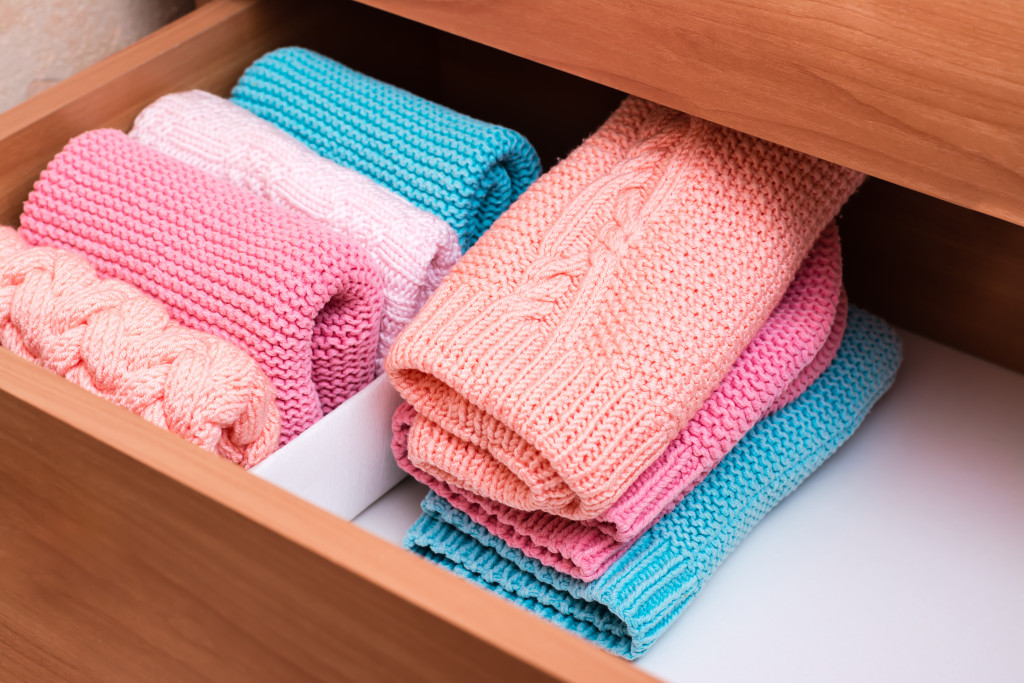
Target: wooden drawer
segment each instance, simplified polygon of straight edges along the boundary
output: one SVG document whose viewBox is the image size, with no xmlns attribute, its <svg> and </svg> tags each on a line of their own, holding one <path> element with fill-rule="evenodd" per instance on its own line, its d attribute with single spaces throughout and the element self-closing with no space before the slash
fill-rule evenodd
<svg viewBox="0 0 1024 683">
<path fill-rule="evenodd" d="M 10 680 L 385 680 L 650 680 L 641 671 L 376 537 L 330 515 L 0 349 L 0 671 Z M 684 3 L 642 3 L 619 18 L 620 33 L 610 39 L 588 26 L 584 3 L 372 3 L 558 67 L 551 69 L 355 3 L 216 0 L 151 36 L 0 117 L 0 223 L 16 224 L 22 202 L 41 169 L 71 136 L 96 127 L 128 128 L 137 112 L 161 94 L 197 87 L 225 95 L 249 62 L 278 45 L 300 44 L 478 117 L 512 126 L 528 135 L 548 165 L 570 150 L 608 114 L 622 96 L 603 82 L 1005 218 L 1022 221 L 1021 83 L 982 83 L 977 96 L 1000 103 L 987 131 L 998 144 L 950 135 L 929 166 L 923 140 L 937 133 L 906 119 L 904 135 L 888 130 L 872 143 L 874 113 L 836 94 L 837 119 L 823 122 L 805 105 L 820 96 L 811 78 L 790 85 L 807 96 L 773 118 L 763 115 L 780 101 L 780 91 L 725 96 L 726 86 L 757 77 L 756 63 L 720 63 L 731 70 L 706 98 L 698 90 L 727 48 L 717 44 L 700 55 L 704 77 L 684 77 L 686 60 L 660 64 L 651 55 L 676 55 L 692 47 L 680 24 L 711 19 Z M 881 181 L 871 181 L 844 212 L 847 280 L 853 299 L 906 327 L 1020 370 L 1024 366 L 1024 229 Z M 739 3 L 700 3 L 743 27 L 753 19 Z M 762 49 L 766 66 L 779 59 L 776 49 L 756 43 L 745 58 Z M 1003 8 L 995 25 L 1013 24 L 1011 3 L 989 3 Z M 655 21 L 660 4 L 679 10 L 674 21 Z M 619 10 L 599 4 L 599 25 Z M 1002 45 L 1019 64 L 1022 43 Z M 828 41 L 805 46 L 811 61 Z M 641 51 L 628 50 L 646 35 L 652 39 Z M 559 31 L 570 38 L 559 48 L 551 38 Z M 974 105 L 950 112 L 964 118 Z"/>
</svg>

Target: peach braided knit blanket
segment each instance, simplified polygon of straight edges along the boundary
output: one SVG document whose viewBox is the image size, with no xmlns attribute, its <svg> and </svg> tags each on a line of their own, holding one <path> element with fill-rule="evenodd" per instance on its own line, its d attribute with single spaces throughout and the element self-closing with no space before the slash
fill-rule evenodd
<svg viewBox="0 0 1024 683">
<path fill-rule="evenodd" d="M 255 193 L 320 220 L 365 250 L 381 274 L 384 299 L 376 362 L 377 375 L 383 372 L 384 357 L 399 332 L 407 325 L 461 254 L 456 232 L 440 218 L 422 210 L 362 174 L 324 158 L 275 125 L 229 101 L 207 92 L 193 91 L 166 95 L 148 106 L 137 117 L 129 136 L 145 145 L 235 183 Z"/>
<path fill-rule="evenodd" d="M 235 343 L 253 357 L 274 384 L 282 420 L 282 443 L 286 443 L 373 379 L 381 311 L 381 279 L 364 251 L 319 221 L 269 201 L 217 177 L 133 141 L 120 131 L 104 129 L 87 132 L 71 140 L 43 172 L 23 208 L 21 234 L 28 243 L 69 249 L 84 255 L 100 274 L 130 282 L 163 303 L 176 321 Z"/>
<path fill-rule="evenodd" d="M 609 508 L 674 439 L 718 385 L 779 302 L 813 243 L 864 177 L 860 173 L 631 97 L 584 143 L 527 190 L 460 261 L 390 351 L 385 366 L 396 388 L 418 413 L 409 437 L 410 462 L 442 481 L 520 510 L 541 510 L 572 519 L 593 519 Z"/>
<path fill-rule="evenodd" d="M 11 351 L 193 443 L 248 468 L 258 463 L 277 448 L 280 432 L 280 416 L 274 400 L 274 388 L 255 362 L 238 348 L 211 335 L 183 327 L 172 320 L 162 305 L 133 286 L 115 279 L 101 279 L 81 256 L 56 249 L 28 246 L 13 228 L 0 227 L 0 344 Z"/>
<path fill-rule="evenodd" d="M 790 403 L 823 373 L 836 354 L 846 326 L 847 308 L 842 288 L 841 257 L 837 227 L 833 224 L 822 234 L 778 306 L 714 392 L 677 437 L 610 508 L 595 520 L 573 521 L 540 511 L 524 512 L 450 486 L 413 467 L 407 458 L 408 434 L 416 413 L 405 403 L 394 415 L 393 451 L 400 466 L 509 545 L 563 573 L 585 581 L 595 580 L 642 534 L 679 503 L 718 464 L 759 420 Z"/>
</svg>

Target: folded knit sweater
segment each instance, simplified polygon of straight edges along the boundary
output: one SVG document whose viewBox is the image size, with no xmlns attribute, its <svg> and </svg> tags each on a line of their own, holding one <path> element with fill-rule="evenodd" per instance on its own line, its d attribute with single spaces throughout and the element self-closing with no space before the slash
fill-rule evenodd
<svg viewBox="0 0 1024 683">
<path fill-rule="evenodd" d="M 294 437 L 373 379 L 381 310 L 380 278 L 364 251 L 315 219 L 268 201 L 229 182 L 135 142 L 118 130 L 100 129 L 78 135 L 48 164 L 23 207 L 20 233 L 29 244 L 60 247 L 81 253 L 102 275 L 128 281 L 163 303 L 176 321 L 233 342 L 251 355 L 275 385 L 282 422 L 282 444 Z"/>
<path fill-rule="evenodd" d="M 629 660 L 641 656 L 684 610 L 719 565 L 765 515 L 803 481 L 850 437 L 878 398 L 891 386 L 900 361 L 901 345 L 891 328 L 872 315 L 851 307 L 847 329 L 835 360 L 814 384 L 789 405 L 758 423 L 705 479 L 668 514 L 644 535 L 599 579 L 589 584 L 562 574 L 510 547 L 432 492 L 423 503 L 424 514 L 406 535 L 405 546 Z"/>
<path fill-rule="evenodd" d="M 416 414 L 407 403 L 395 413 L 393 451 L 399 465 L 471 518 L 515 548 L 557 570 L 589 582 L 599 577 L 642 533 L 668 512 L 709 473 L 759 419 L 789 403 L 822 373 L 835 356 L 847 322 L 846 300 L 841 288 L 841 258 L 837 228 L 833 225 L 822 235 L 773 314 L 698 413 L 651 466 L 640 475 L 615 504 L 595 520 L 573 521 L 539 511 L 520 511 L 448 485 L 413 467 L 407 456 L 408 433 Z"/>
<path fill-rule="evenodd" d="M 129 135 L 141 143 L 232 182 L 266 198 L 320 220 L 347 239 L 365 250 L 382 277 L 383 304 L 376 362 L 377 374 L 382 373 L 384 357 L 399 332 L 405 327 L 459 257 L 458 235 L 443 220 L 417 207 L 363 175 L 325 159 L 276 126 L 218 96 L 198 90 L 164 96 L 140 112 Z"/>
<path fill-rule="evenodd" d="M 287 47 L 266 54 L 248 68 L 230 94 L 234 102 L 282 128 L 325 157 L 364 174 L 406 198 L 416 206 L 443 218 L 458 233 L 462 250 L 466 250 L 542 171 L 537 153 L 523 136 L 508 128 L 480 121 L 358 72 L 324 56 L 303 48 Z"/>
<path fill-rule="evenodd" d="M 593 519 L 608 509 L 675 438 L 719 384 L 779 302 L 815 240 L 864 177 L 858 173 L 631 96 L 587 141 L 533 185 L 460 261 L 391 350 L 385 366 L 397 390 L 420 413 L 409 435 L 410 462 L 440 480 L 520 510 L 543 510 L 570 519 Z"/>
</svg>

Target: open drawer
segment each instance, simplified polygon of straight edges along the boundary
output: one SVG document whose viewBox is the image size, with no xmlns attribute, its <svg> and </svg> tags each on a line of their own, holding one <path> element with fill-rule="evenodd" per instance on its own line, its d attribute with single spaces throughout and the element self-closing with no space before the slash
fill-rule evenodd
<svg viewBox="0 0 1024 683">
<path fill-rule="evenodd" d="M 400 549 L 353 526 L 0 349 L 0 673 L 5 680 L 385 680 L 650 680 L 643 672 Z M 214 0 L 181 20 L 0 117 L 0 223 L 16 224 L 22 202 L 41 169 L 72 135 L 97 127 L 128 128 L 137 112 L 162 94 L 195 87 L 226 95 L 247 64 L 278 45 L 300 44 L 456 109 L 524 131 L 550 166 L 603 120 L 623 95 L 603 86 L 347 1 Z M 884 183 L 872 181 L 849 205 L 843 225 L 850 296 L 891 320 L 1018 369 L 1024 368 L 1024 229 Z M 1018 215 L 1019 206 L 1005 201 L 1000 215 Z M 959 254 L 962 266 L 949 268 L 950 256 Z M 942 306 L 920 307 L 925 298 Z"/>
</svg>

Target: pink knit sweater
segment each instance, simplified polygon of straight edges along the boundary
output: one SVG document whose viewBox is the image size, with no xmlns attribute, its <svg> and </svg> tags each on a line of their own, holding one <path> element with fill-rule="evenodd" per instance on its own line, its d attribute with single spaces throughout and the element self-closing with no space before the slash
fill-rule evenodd
<svg viewBox="0 0 1024 683">
<path fill-rule="evenodd" d="M 237 344 L 254 358 L 275 385 L 282 421 L 282 442 L 287 442 L 373 379 L 381 305 L 380 280 L 366 254 L 321 223 L 137 143 L 117 130 L 94 130 L 72 139 L 43 172 L 23 209 L 21 234 L 30 244 L 65 247 L 84 255 L 102 275 L 130 282 L 166 305 L 174 320 Z"/>
<path fill-rule="evenodd" d="M 439 480 L 521 510 L 542 510 L 571 519 L 593 519 L 609 508 L 689 422 L 775 308 L 811 245 L 863 178 L 861 174 L 635 98 L 628 98 L 599 130 L 522 195 L 455 267 L 415 320 L 397 340 L 387 360 L 387 370 L 399 392 L 420 414 L 409 435 L 409 460 Z"/>
<path fill-rule="evenodd" d="M 543 512 L 522 512 L 446 484 L 415 468 L 406 457 L 408 434 L 416 413 L 407 405 L 395 414 L 393 448 L 399 465 L 512 546 L 560 571 L 588 581 L 597 577 L 641 535 L 691 491 L 760 418 L 793 400 L 824 371 L 834 356 L 846 325 L 846 303 L 841 291 L 841 259 L 837 228 L 833 225 L 823 233 L 777 308 L 694 418 L 650 467 L 642 473 L 612 507 L 595 520 L 572 521 Z"/>
<path fill-rule="evenodd" d="M 324 222 L 340 234 L 366 250 L 381 275 L 384 300 L 376 361 L 378 375 L 383 371 L 384 357 L 394 340 L 436 288 L 461 253 L 456 232 L 441 219 L 410 204 L 406 200 L 359 173 L 323 158 L 287 133 L 230 101 L 199 90 L 163 96 L 139 114 L 128 136 L 170 156 L 227 179 L 259 195 L 302 212 Z"/>
<path fill-rule="evenodd" d="M 80 255 L 56 249 L 28 246 L 13 228 L 0 227 L 0 345 L 19 355 L 185 439 L 247 468 L 257 464 L 277 448 L 281 424 L 271 383 L 248 355 L 233 345 L 208 334 L 183 327 L 171 320 L 164 306 L 135 287 L 115 279 L 102 279 Z"/>
</svg>

